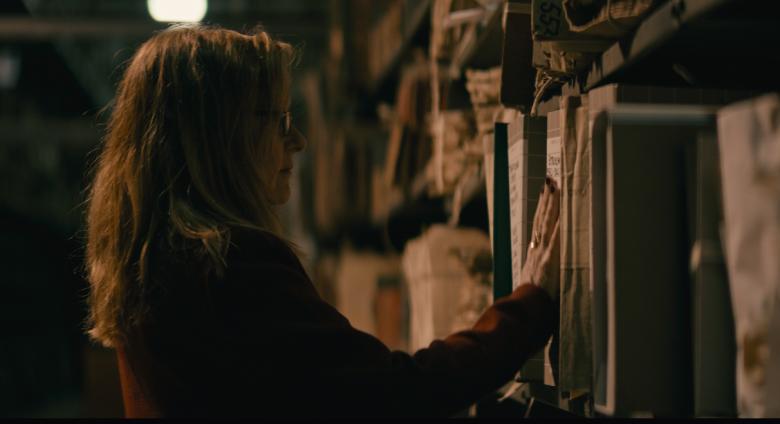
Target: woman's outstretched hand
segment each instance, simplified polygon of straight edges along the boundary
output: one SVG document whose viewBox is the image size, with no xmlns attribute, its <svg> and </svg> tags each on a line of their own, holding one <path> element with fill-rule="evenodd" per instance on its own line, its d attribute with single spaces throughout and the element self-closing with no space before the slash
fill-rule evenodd
<svg viewBox="0 0 780 424">
<path fill-rule="evenodd" d="M 528 250 L 526 260 L 521 273 L 521 284 L 531 283 L 544 288 L 554 301 L 558 299 L 560 288 L 560 249 L 559 226 L 560 190 L 556 186 L 555 181 L 548 177 L 540 197 L 534 219 L 531 236 L 531 240 Z"/>
</svg>

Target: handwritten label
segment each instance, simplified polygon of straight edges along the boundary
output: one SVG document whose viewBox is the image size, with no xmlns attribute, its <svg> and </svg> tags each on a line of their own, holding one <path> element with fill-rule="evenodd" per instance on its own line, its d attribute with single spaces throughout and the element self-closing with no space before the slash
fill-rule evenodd
<svg viewBox="0 0 780 424">
<path fill-rule="evenodd" d="M 563 12 L 560 4 L 560 0 L 542 0 L 538 3 L 538 7 L 534 10 L 536 18 L 534 31 L 536 36 L 547 37 L 554 37 L 558 36 L 561 30 L 563 17 Z"/>
</svg>

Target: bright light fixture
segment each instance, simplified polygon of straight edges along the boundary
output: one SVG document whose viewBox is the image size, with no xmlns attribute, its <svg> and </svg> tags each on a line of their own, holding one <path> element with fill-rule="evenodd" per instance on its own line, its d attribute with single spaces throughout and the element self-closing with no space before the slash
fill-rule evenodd
<svg viewBox="0 0 780 424">
<path fill-rule="evenodd" d="M 147 5 L 149 13 L 154 20 L 161 22 L 198 22 L 202 20 L 206 13 L 208 5 L 206 0 L 147 0 Z"/>
</svg>

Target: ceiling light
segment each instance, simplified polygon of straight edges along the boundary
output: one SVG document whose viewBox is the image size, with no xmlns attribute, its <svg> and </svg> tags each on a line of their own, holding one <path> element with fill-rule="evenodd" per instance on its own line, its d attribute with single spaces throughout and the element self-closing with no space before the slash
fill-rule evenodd
<svg viewBox="0 0 780 424">
<path fill-rule="evenodd" d="M 162 22 L 198 22 L 202 20 L 206 13 L 208 7 L 207 0 L 147 0 L 147 5 L 149 13 L 154 20 Z"/>
</svg>

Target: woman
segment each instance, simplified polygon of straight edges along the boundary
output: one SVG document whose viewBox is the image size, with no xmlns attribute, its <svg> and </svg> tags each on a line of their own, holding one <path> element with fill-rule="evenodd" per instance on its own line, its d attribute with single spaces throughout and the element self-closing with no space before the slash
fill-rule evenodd
<svg viewBox="0 0 780 424">
<path fill-rule="evenodd" d="M 175 28 L 158 33 L 140 47 L 126 70 L 118 90 L 92 187 L 88 215 L 87 263 L 90 285 L 90 337 L 117 350 L 127 416 L 287 415 L 449 415 L 506 382 L 548 338 L 554 320 L 555 270 L 558 198 L 551 183 L 544 191 L 537 214 L 536 239 L 530 250 L 525 282 L 550 283 L 548 289 L 527 283 L 489 309 L 472 328 L 436 342 L 412 355 L 390 351 L 374 337 L 352 328 L 347 320 L 318 296 L 289 243 L 280 234 L 273 207 L 288 201 L 292 155 L 304 148 L 305 140 L 292 125 L 289 111 L 293 49 L 261 32 L 246 35 L 223 29 L 193 26 Z"/>
</svg>

